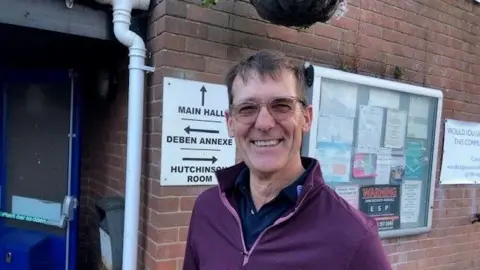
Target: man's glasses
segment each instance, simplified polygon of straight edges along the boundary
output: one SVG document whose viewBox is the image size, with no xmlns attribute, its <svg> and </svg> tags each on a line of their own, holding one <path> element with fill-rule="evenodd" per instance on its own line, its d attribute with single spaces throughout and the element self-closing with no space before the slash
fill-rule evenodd
<svg viewBox="0 0 480 270">
<path fill-rule="evenodd" d="M 258 115 L 260 111 L 261 107 L 265 105 L 268 111 L 273 118 L 278 121 L 281 121 L 293 115 L 293 114 L 297 108 L 297 102 L 301 102 L 302 106 L 306 106 L 306 102 L 298 97 L 278 97 L 273 99 L 266 103 L 246 102 L 230 106 L 230 111 L 232 116 L 239 122 L 245 124 L 251 124 L 256 121 Z"/>
</svg>

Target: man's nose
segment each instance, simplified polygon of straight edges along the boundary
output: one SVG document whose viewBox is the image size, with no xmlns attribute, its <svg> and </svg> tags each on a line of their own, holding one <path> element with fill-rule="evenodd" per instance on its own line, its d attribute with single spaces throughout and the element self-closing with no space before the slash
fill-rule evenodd
<svg viewBox="0 0 480 270">
<path fill-rule="evenodd" d="M 255 128 L 264 130 L 268 130 L 274 127 L 275 123 L 275 120 L 268 110 L 265 106 L 262 106 L 259 111 L 255 124 Z"/>
</svg>

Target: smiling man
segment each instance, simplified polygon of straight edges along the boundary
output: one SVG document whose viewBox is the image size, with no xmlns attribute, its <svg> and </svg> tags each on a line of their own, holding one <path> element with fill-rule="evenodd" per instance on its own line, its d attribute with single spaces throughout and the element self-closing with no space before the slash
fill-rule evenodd
<svg viewBox="0 0 480 270">
<path fill-rule="evenodd" d="M 313 115 L 312 108 L 306 101 L 306 88 L 304 68 L 295 66 L 286 61 L 284 56 L 266 52 L 259 52 L 234 66 L 226 76 L 230 106 L 226 115 L 229 135 L 235 139 L 242 162 L 229 168 L 216 172 L 218 186 L 205 191 L 197 199 L 192 213 L 183 266 L 183 270 L 235 270 L 239 269 L 264 270 L 391 270 L 390 266 L 379 237 L 375 221 L 352 207 L 324 183 L 319 163 L 314 159 L 300 156 L 302 135 L 310 130 Z"/>
</svg>

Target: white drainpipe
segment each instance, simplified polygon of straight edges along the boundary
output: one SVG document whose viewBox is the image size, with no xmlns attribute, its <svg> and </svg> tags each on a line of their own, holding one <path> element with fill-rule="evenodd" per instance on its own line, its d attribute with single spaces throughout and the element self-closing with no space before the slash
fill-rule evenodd
<svg viewBox="0 0 480 270">
<path fill-rule="evenodd" d="M 123 251 L 123 270 L 132 270 L 137 269 L 138 234 L 140 199 L 140 187 L 142 168 L 142 158 L 143 146 L 142 142 L 143 134 L 144 90 L 145 71 L 153 72 L 154 68 L 145 66 L 146 48 L 144 41 L 136 34 L 130 30 L 131 16 L 132 9 L 148 10 L 150 2 L 150 0 L 96 0 L 100 3 L 113 5 L 113 15 L 114 33 L 117 39 L 123 44 L 129 48 L 129 70 L 128 115 L 127 146 L 126 161 L 125 215 L 124 220 Z"/>
</svg>

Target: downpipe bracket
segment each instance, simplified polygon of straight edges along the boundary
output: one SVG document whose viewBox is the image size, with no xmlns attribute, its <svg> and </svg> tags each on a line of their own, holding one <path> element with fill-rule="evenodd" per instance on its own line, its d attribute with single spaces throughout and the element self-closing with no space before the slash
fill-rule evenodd
<svg viewBox="0 0 480 270">
<path fill-rule="evenodd" d="M 140 65 L 133 65 L 131 64 L 127 67 L 130 69 L 137 69 L 144 70 L 146 72 L 151 73 L 155 71 L 155 67 L 148 66 L 142 65 L 138 66 Z"/>
</svg>

